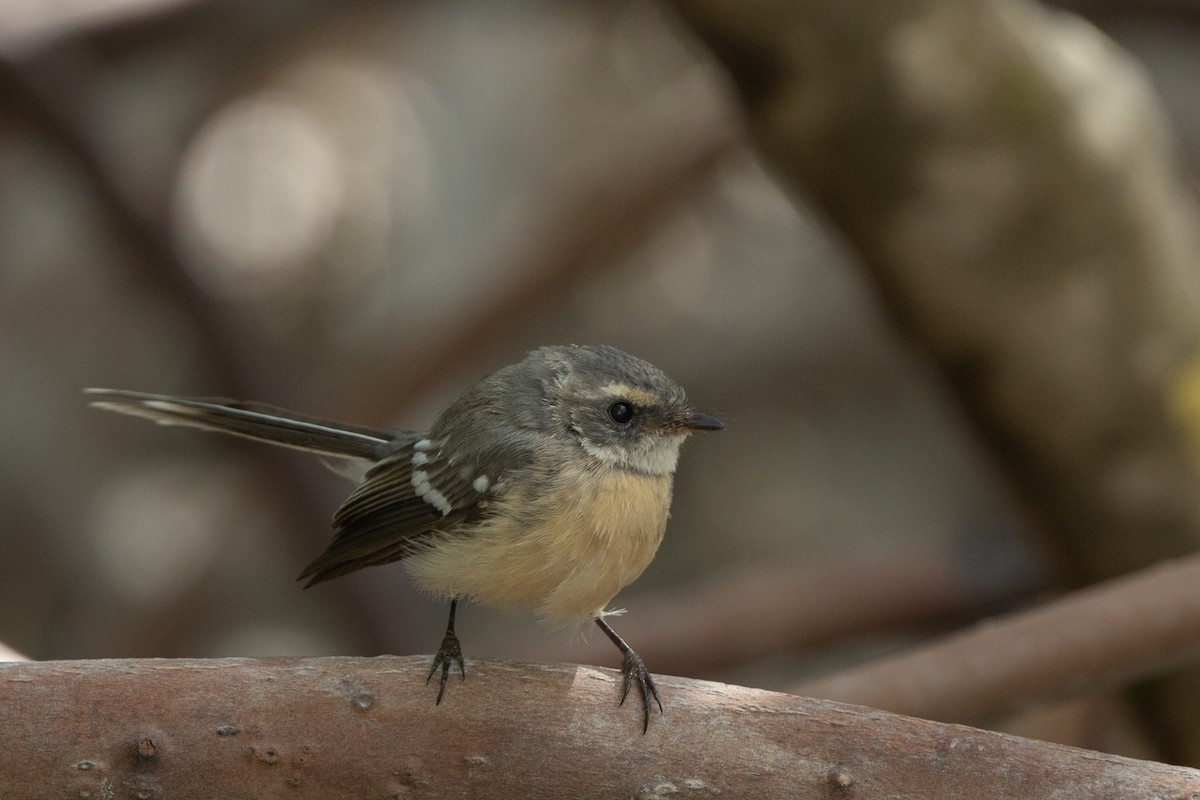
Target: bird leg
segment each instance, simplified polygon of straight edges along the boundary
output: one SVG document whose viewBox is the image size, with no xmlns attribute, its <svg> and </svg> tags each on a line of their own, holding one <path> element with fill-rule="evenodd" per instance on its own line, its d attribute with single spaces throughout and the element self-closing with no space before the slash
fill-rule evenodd
<svg viewBox="0 0 1200 800">
<path fill-rule="evenodd" d="M 456 596 L 451 599 L 449 619 L 443 640 L 435 656 L 427 680 L 427 684 L 440 666 L 441 670 L 439 689 L 435 705 L 441 702 L 451 665 L 456 663 L 465 681 L 465 666 L 460 644 L 454 630 L 456 608 L 458 597 Z"/>
<path fill-rule="evenodd" d="M 662 714 L 663 708 L 655 684 L 641 657 L 600 617 L 596 617 L 595 622 L 621 652 L 623 657 L 621 669 L 624 677 L 622 694 L 620 704 L 623 704 L 629 693 L 632 684 L 636 682 L 641 696 L 643 715 L 643 735 L 648 729 L 648 723 L 651 710 L 650 700 L 652 696 Z"/>
</svg>

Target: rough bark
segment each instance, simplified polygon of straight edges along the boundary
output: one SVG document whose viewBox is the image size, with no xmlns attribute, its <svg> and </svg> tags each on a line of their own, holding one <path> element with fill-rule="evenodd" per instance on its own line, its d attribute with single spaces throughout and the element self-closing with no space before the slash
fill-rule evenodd
<svg viewBox="0 0 1200 800">
<path fill-rule="evenodd" d="M 70 797 L 205 798 L 453 797 L 524 798 L 591 798 L 681 796 L 832 798 L 1067 798 L 1191 797 L 1200 791 L 1200 772 L 795 696 L 678 678 L 659 679 L 667 710 L 643 737 L 634 707 L 617 707 L 617 674 L 588 667 L 471 662 L 466 682 L 455 680 L 442 704 L 434 706 L 425 657 L 367 659 L 170 660 L 19 663 L 0 665 L 0 705 L 6 712 L 0 735 L 0 796 L 29 799 Z"/>
</svg>

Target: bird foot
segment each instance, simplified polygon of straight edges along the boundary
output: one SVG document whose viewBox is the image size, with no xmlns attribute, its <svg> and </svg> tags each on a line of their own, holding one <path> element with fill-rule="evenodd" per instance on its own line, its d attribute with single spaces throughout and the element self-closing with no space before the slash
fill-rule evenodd
<svg viewBox="0 0 1200 800">
<path fill-rule="evenodd" d="M 658 706 L 659 712 L 663 714 L 663 708 L 654 682 L 650 673 L 645 666 L 640 656 L 630 648 L 625 654 L 622 661 L 623 689 L 620 704 L 623 705 L 633 685 L 636 684 L 640 695 L 643 714 L 643 735 L 647 732 L 651 709 L 651 697 Z"/>
<path fill-rule="evenodd" d="M 456 663 L 464 680 L 465 680 L 465 665 L 459 641 L 453 631 L 448 631 L 443 639 L 440 647 L 435 656 L 426 682 L 428 683 L 440 666 L 441 672 L 438 692 L 435 704 L 440 704 L 442 699 L 449 672 L 453 665 Z"/>
</svg>

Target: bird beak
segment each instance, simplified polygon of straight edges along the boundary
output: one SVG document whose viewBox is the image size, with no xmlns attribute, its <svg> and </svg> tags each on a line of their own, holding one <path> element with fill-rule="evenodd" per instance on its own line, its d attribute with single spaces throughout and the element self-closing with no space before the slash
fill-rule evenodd
<svg viewBox="0 0 1200 800">
<path fill-rule="evenodd" d="M 710 415 L 692 411 L 688 411 L 679 418 L 679 426 L 688 430 L 697 431 L 710 431 L 721 430 L 725 428 L 724 424 L 718 419 Z"/>
</svg>

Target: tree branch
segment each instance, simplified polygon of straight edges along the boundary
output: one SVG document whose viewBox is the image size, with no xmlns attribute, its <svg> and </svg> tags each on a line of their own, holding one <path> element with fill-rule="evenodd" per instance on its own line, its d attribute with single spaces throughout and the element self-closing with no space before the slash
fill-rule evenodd
<svg viewBox="0 0 1200 800">
<path fill-rule="evenodd" d="M 454 681 L 443 704 L 434 706 L 425 657 L 48 662 L 0 665 L 0 705 L 7 710 L 0 747 L 5 756 L 0 791 L 6 797 L 116 796 L 190 798 L 464 797 L 515 798 L 655 797 L 670 794 L 731 797 L 988 798 L 1076 796 L 1093 798 L 1186 797 L 1200 790 L 1200 772 L 782 694 L 678 678 L 658 679 L 668 708 L 642 737 L 633 707 L 617 708 L 617 673 L 588 667 L 472 662 L 466 682 Z"/>
<path fill-rule="evenodd" d="M 931 718 L 981 724 L 1041 703 L 1119 687 L 1197 662 L 1200 652 L 1200 556 L 1192 556 L 1072 594 L 1046 606 L 957 633 L 931 645 L 800 685 L 797 692 Z"/>
</svg>

